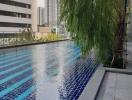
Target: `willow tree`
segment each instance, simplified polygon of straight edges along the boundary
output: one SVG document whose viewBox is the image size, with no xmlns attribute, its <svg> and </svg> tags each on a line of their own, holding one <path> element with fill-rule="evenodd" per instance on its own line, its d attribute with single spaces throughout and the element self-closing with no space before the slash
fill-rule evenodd
<svg viewBox="0 0 132 100">
<path fill-rule="evenodd" d="M 80 47 L 83 55 L 86 55 L 94 48 L 97 59 L 104 63 L 105 62 L 112 56 L 112 58 L 119 57 L 119 54 L 117 57 L 117 49 L 120 48 L 119 44 L 123 45 L 121 44 L 123 43 L 119 43 L 119 34 L 124 34 L 124 30 L 122 33 L 122 21 L 124 21 L 124 0 L 60 0 L 60 15 L 61 15 L 60 19 L 65 22 L 65 25 L 67 29 L 71 34 L 75 41 Z"/>
</svg>

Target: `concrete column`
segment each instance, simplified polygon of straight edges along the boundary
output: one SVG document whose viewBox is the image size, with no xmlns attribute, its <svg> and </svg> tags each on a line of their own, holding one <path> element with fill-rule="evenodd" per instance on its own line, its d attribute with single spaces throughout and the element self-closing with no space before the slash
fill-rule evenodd
<svg viewBox="0 0 132 100">
<path fill-rule="evenodd" d="M 32 12 L 32 28 L 33 32 L 37 33 L 37 0 L 31 0 L 32 4 L 31 6 Z"/>
</svg>

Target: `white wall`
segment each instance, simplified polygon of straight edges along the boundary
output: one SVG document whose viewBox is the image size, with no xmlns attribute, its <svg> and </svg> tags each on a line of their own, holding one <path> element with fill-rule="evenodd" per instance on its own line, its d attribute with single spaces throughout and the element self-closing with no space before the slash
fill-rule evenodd
<svg viewBox="0 0 132 100">
<path fill-rule="evenodd" d="M 17 23 L 21 23 L 32 24 L 32 28 L 34 32 L 37 32 L 37 0 L 13 0 L 11 1 L 15 1 L 23 3 L 31 4 L 31 9 L 19 7 L 10 5 L 2 4 L 0 2 L 0 10 L 14 12 L 24 13 L 27 14 L 31 14 L 31 19 L 27 18 L 22 18 L 7 16 L 0 15 L 0 22 L 6 22 Z M 0 31 L 19 31 L 21 29 L 23 28 L 6 27 L 8 28 L 4 27 L 0 27 Z"/>
<path fill-rule="evenodd" d="M 30 4 L 31 4 L 31 0 L 11 0 L 14 1 L 23 3 Z"/>
<path fill-rule="evenodd" d="M 0 2 L 0 10 L 7 11 L 15 12 L 19 12 L 27 14 L 31 14 L 31 9 L 19 7 L 10 5 L 2 4 Z"/>
<path fill-rule="evenodd" d="M 16 17 L 6 16 L 0 15 L 0 22 L 4 22 L 13 23 L 18 23 L 31 24 L 31 19 L 27 18 L 22 18 Z"/>
<path fill-rule="evenodd" d="M 32 10 L 32 28 L 33 32 L 37 33 L 38 29 L 37 28 L 37 0 L 32 0 L 32 8 L 31 6 Z"/>
<path fill-rule="evenodd" d="M 23 28 L 13 27 L 0 27 L 0 33 L 11 33 L 18 32 L 23 30 Z"/>
</svg>

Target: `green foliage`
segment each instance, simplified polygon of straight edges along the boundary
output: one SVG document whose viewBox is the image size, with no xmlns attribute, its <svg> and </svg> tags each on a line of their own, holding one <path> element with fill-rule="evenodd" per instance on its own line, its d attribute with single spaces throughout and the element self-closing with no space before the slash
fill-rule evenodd
<svg viewBox="0 0 132 100">
<path fill-rule="evenodd" d="M 58 34 L 54 33 L 50 33 L 46 35 L 42 35 L 42 37 L 40 33 L 40 36 L 36 36 L 39 34 L 33 34 L 32 30 L 30 29 L 25 29 L 21 32 L 17 33 L 13 33 L 13 35 L 12 36 L 8 36 L 4 37 L 6 36 L 1 35 L 0 40 L 0 46 L 4 46 L 15 45 L 30 44 L 35 43 L 46 42 L 50 42 L 55 41 L 64 40 L 64 37 L 57 33 Z"/>
<path fill-rule="evenodd" d="M 80 46 L 83 55 L 86 55 L 94 48 L 96 54 L 98 59 L 104 63 L 108 58 L 111 54 L 109 53 L 113 53 L 115 49 L 114 49 L 116 45 L 115 42 L 115 38 L 117 31 L 119 20 L 119 15 L 123 8 L 124 9 L 123 3 L 124 5 L 124 0 L 60 0 L 60 9 L 61 7 L 60 13 L 61 15 L 60 20 L 65 22 L 66 27 L 69 32 L 70 32 L 72 37 L 74 37 L 75 42 Z"/>
<path fill-rule="evenodd" d="M 64 39 L 63 36 L 62 36 L 58 34 L 53 33 L 49 33 L 49 34 L 43 37 L 42 36 L 40 40 L 43 41 L 47 42 L 45 41 L 49 42 L 47 41 L 52 41 L 63 40 Z"/>
<path fill-rule="evenodd" d="M 35 40 L 35 35 L 34 37 L 33 33 L 31 29 L 26 29 L 28 30 L 24 30 L 20 33 L 18 33 L 18 37 L 20 40 L 21 41 L 30 41 L 30 42 Z"/>
</svg>

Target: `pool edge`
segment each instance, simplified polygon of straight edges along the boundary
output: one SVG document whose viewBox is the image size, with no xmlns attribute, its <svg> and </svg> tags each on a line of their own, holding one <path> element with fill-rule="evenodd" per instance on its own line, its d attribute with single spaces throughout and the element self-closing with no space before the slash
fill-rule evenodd
<svg viewBox="0 0 132 100">
<path fill-rule="evenodd" d="M 15 45 L 11 46 L 13 45 L 9 46 L 6 46 L 0 47 L 0 50 L 4 49 L 13 48 L 19 47 L 30 46 L 35 45 L 46 44 L 58 42 L 68 41 L 72 41 L 69 39 L 64 39 L 66 40 L 61 40 L 53 41 L 45 42 L 33 43 L 25 44 L 19 45 Z"/>
<path fill-rule="evenodd" d="M 88 83 L 84 89 L 78 100 L 95 100 L 96 97 L 100 87 L 105 75 L 106 71 L 103 67 L 103 65 L 101 64 L 93 75 Z"/>
</svg>

